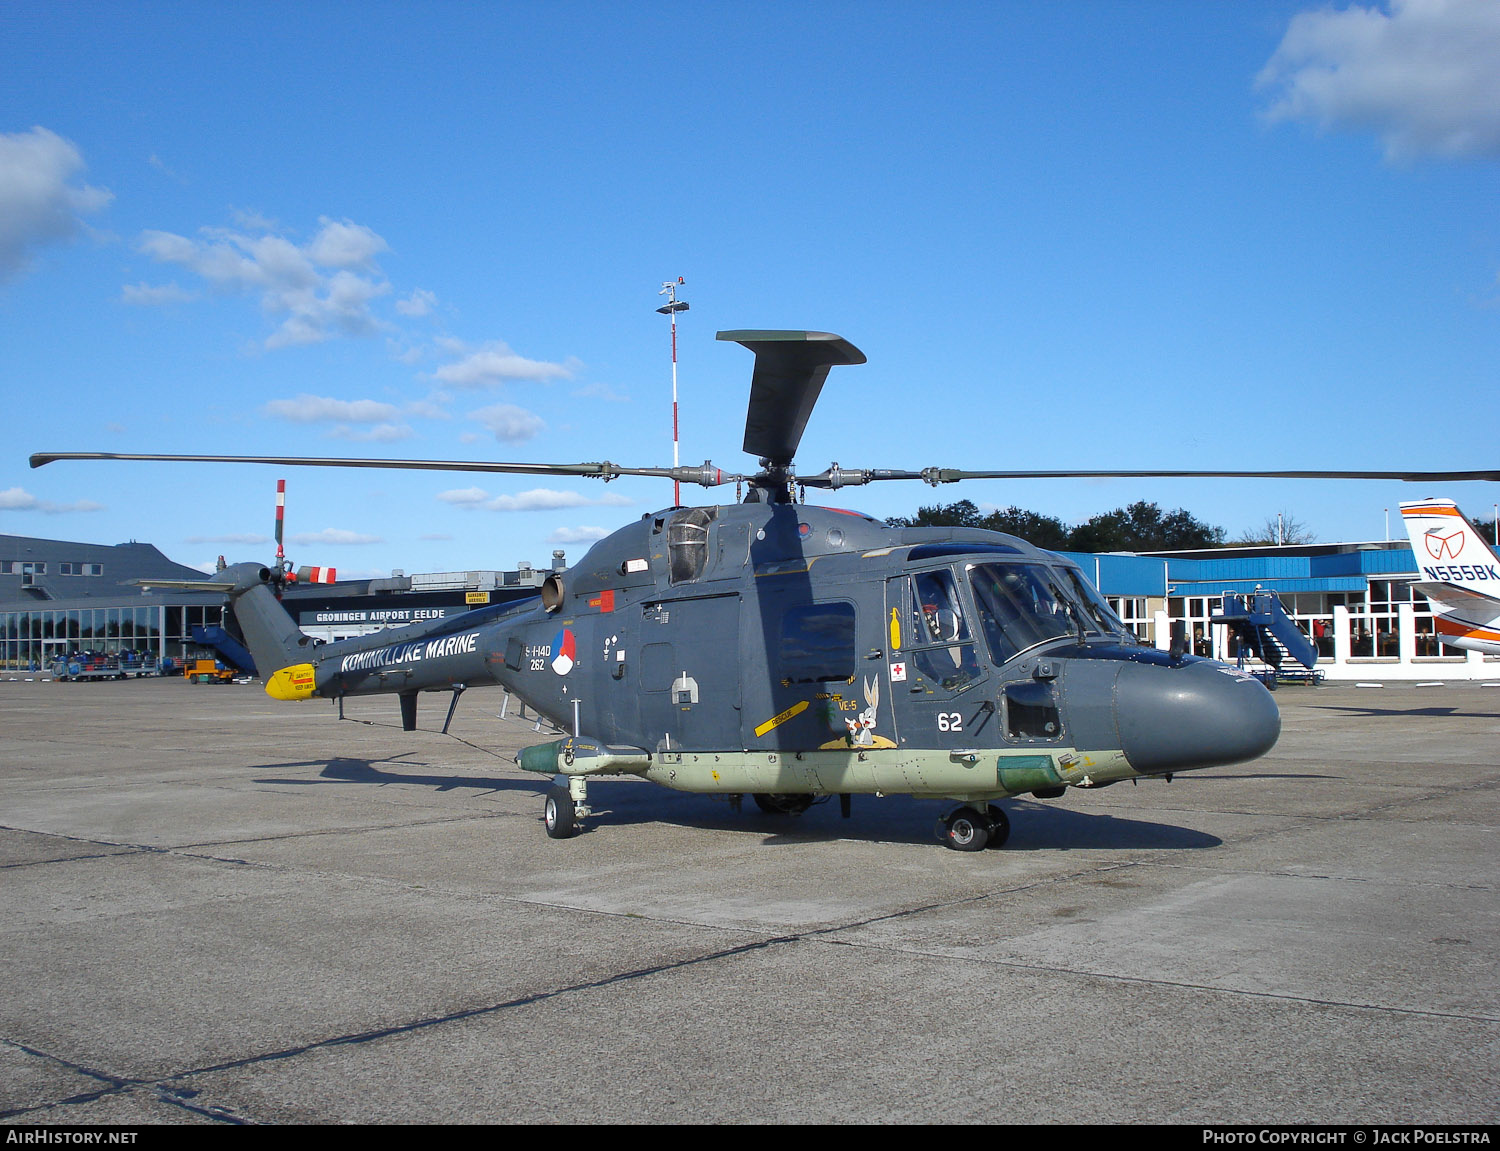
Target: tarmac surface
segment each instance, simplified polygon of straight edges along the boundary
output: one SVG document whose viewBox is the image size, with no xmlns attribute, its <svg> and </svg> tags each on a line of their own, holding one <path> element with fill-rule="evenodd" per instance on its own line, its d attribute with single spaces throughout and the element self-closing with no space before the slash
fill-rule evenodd
<svg viewBox="0 0 1500 1151">
<path fill-rule="evenodd" d="M 498 719 L 499 692 L 469 691 L 444 737 L 445 697 L 423 696 L 422 731 L 402 733 L 394 699 L 360 701 L 341 723 L 329 703 L 274 704 L 257 685 L 188 685 L 179 680 L 65 683 L 0 681 L 0 1121 L 56 1124 L 225 1123 L 836 1122 L 1495 1123 L 1500 1117 L 1500 691 L 1470 685 L 1282 688 L 1282 741 L 1260 762 L 1008 805 L 1014 828 L 1008 847 L 969 855 L 943 849 L 932 834 L 941 803 L 857 797 L 847 822 L 832 802 L 790 819 L 624 779 L 590 787 L 597 818 L 574 840 L 547 840 L 540 821 L 545 778 L 520 772 L 510 757 L 538 737 L 525 722 Z"/>
</svg>

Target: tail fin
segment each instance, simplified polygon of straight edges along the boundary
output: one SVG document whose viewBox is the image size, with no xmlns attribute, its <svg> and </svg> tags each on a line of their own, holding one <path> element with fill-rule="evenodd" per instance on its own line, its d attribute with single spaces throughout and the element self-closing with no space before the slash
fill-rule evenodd
<svg viewBox="0 0 1500 1151">
<path fill-rule="evenodd" d="M 262 678 L 269 683 L 274 673 L 295 664 L 306 662 L 314 640 L 300 630 L 273 591 L 271 584 L 273 573 L 264 566 L 253 563 L 240 563 L 228 568 L 220 575 L 233 578 L 234 582 L 228 593 L 233 611 Z"/>
<path fill-rule="evenodd" d="M 1432 499 L 1400 505 L 1421 577 L 1411 587 L 1427 597 L 1431 606 L 1435 631 L 1444 644 L 1500 655 L 1500 562 L 1484 539 L 1449 500 Z"/>
<path fill-rule="evenodd" d="M 221 591 L 229 596 L 230 604 L 260 676 L 269 684 L 275 673 L 289 666 L 306 662 L 314 641 L 297 627 L 273 592 L 274 569 L 251 561 L 222 568 L 206 580 L 139 580 L 140 585 L 202 591 Z"/>
<path fill-rule="evenodd" d="M 1492 599 L 1500 597 L 1500 561 L 1480 533 L 1476 531 L 1451 500 L 1429 499 L 1400 505 L 1422 582 L 1448 585 Z"/>
</svg>

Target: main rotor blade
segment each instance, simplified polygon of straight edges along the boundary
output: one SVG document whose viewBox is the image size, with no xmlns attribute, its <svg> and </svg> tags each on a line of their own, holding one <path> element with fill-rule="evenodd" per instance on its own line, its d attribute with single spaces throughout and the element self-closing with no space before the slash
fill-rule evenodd
<svg viewBox="0 0 1500 1151">
<path fill-rule="evenodd" d="M 1345 470 L 1288 470 L 1266 471 L 1228 470 L 1076 470 L 1056 471 L 974 470 L 926 468 L 919 475 L 931 485 L 976 479 L 1147 478 L 1192 478 L 1397 480 L 1416 482 L 1445 482 L 1500 481 L 1500 470 L 1403 471 Z"/>
<path fill-rule="evenodd" d="M 630 468 L 607 462 L 563 464 L 503 462 L 369 459 L 317 457 L 192 455 L 120 453 L 35 453 L 30 458 L 31 468 L 37 468 L 56 461 L 111 460 L 158 462 L 197 462 L 327 467 L 339 467 L 577 476 L 603 478 L 606 482 L 619 476 L 645 476 L 666 478 L 710 487 L 742 480 L 743 476 L 724 473 L 706 461 L 703 465 L 671 468 Z"/>
<path fill-rule="evenodd" d="M 770 330 L 738 330 L 717 332 L 717 340 L 739 342 L 755 355 L 743 450 L 780 468 L 790 465 L 831 366 L 864 364 L 867 358 L 858 348 L 837 335 L 823 332 Z"/>
<path fill-rule="evenodd" d="M 1072 470 L 1068 471 L 974 470 L 928 468 L 918 471 L 853 469 L 841 467 L 836 462 L 819 475 L 797 476 L 796 482 L 807 488 L 836 490 L 845 486 L 858 486 L 878 481 L 921 479 L 932 485 L 979 479 L 1164 478 L 1306 479 L 1391 480 L 1443 483 L 1453 482 L 1500 481 L 1500 470 L 1418 471 L 1341 471 L 1319 470 L 1256 471 L 1174 470 Z"/>
</svg>

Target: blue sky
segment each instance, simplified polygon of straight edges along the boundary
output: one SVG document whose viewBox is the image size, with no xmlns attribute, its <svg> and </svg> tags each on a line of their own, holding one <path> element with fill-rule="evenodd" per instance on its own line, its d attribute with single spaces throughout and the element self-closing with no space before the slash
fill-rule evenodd
<svg viewBox="0 0 1500 1151">
<path fill-rule="evenodd" d="M 837 331 L 868 354 L 866 366 L 834 369 L 798 455 L 804 473 L 827 467 L 1413 469 L 1494 467 L 1500 310 L 1500 5 L 1490 0 L 1416 0 L 1387 4 L 1075 2 L 715 4 L 711 3 L 5 4 L 0 11 L 0 376 L 11 417 L 0 430 L 0 532 L 102 542 L 147 539 L 183 563 L 269 557 L 275 478 L 288 479 L 288 554 L 355 574 L 509 567 L 564 547 L 573 561 L 604 531 L 672 502 L 668 483 L 206 465 L 63 463 L 30 471 L 31 451 L 177 452 L 670 464 L 670 346 L 658 288 L 683 276 L 679 356 L 682 459 L 738 470 L 751 356 L 713 338 L 716 329 L 788 327 Z M 1382 538 L 1400 500 L 1441 494 L 1486 517 L 1500 494 L 1495 485 L 1078 480 L 957 485 L 886 484 L 810 498 L 886 515 L 962 498 L 1080 520 L 1142 498 L 1185 509 L 1234 536 L 1287 512 L 1324 540 Z"/>
</svg>

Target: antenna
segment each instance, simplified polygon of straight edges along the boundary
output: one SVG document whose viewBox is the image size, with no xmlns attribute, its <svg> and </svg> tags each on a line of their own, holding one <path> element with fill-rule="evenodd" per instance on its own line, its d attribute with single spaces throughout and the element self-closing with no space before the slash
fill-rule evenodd
<svg viewBox="0 0 1500 1151">
<path fill-rule="evenodd" d="M 675 281 L 664 282 L 658 295 L 668 295 L 668 304 L 655 310 L 659 313 L 669 315 L 671 322 L 672 403 L 673 469 L 679 468 L 677 361 L 677 344 L 676 323 L 677 313 L 689 310 L 689 303 L 677 300 L 676 288 L 686 282 L 681 276 Z M 674 478 L 674 506 L 681 506 L 680 482 Z"/>
</svg>

